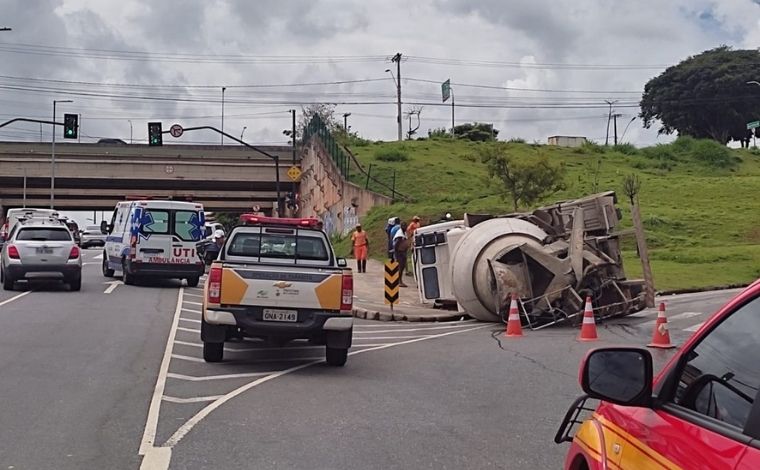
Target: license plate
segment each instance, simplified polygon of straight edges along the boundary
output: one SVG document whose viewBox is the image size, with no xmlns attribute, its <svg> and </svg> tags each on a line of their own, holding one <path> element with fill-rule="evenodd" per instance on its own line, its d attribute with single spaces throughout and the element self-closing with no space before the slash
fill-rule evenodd
<svg viewBox="0 0 760 470">
<path fill-rule="evenodd" d="M 266 309 L 263 309 L 263 320 L 266 321 L 291 322 L 297 322 L 297 311 L 295 310 Z"/>
<path fill-rule="evenodd" d="M 42 247 L 37 247 L 36 249 L 36 253 L 39 254 L 52 254 L 53 252 L 52 248 Z"/>
</svg>

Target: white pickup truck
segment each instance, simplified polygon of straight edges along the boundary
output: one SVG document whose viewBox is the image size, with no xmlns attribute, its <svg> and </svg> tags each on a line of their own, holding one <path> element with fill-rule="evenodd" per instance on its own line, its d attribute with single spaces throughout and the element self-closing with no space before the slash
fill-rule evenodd
<svg viewBox="0 0 760 470">
<path fill-rule="evenodd" d="M 244 214 L 238 226 L 229 234 L 218 259 L 212 264 L 206 281 L 201 329 L 204 359 L 209 363 L 223 360 L 224 342 L 234 336 L 240 335 L 265 339 L 273 343 L 283 345 L 293 339 L 307 339 L 326 346 L 326 361 L 329 365 L 341 366 L 345 364 L 352 337 L 353 276 L 344 259 L 337 258 L 328 237 L 318 226 L 319 219 L 291 219 L 273 218 Z"/>
</svg>

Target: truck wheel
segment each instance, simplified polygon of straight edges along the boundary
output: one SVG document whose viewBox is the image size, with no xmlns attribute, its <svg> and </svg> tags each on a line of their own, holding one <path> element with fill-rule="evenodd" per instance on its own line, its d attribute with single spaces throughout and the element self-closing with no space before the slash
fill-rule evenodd
<svg viewBox="0 0 760 470">
<path fill-rule="evenodd" d="M 122 263 L 123 283 L 126 285 L 135 285 L 136 283 L 136 277 L 128 272 L 126 261 L 123 261 Z"/>
<path fill-rule="evenodd" d="M 333 366 L 340 367 L 345 365 L 347 358 L 348 349 L 344 348 L 336 348 L 326 347 L 326 361 L 328 365 Z"/>
<path fill-rule="evenodd" d="M 109 264 L 107 256 L 107 255 L 104 251 L 103 255 L 102 270 L 103 275 L 106 277 L 114 277 L 114 270 L 109 268 Z"/>
<path fill-rule="evenodd" d="M 199 282 L 199 277 L 195 276 L 196 277 L 191 277 L 186 279 L 187 283 L 187 286 L 193 288 L 198 286 Z"/>
<path fill-rule="evenodd" d="M 224 343 L 217 343 L 203 342 L 203 357 L 206 362 L 221 362 L 223 358 L 223 349 Z"/>
</svg>

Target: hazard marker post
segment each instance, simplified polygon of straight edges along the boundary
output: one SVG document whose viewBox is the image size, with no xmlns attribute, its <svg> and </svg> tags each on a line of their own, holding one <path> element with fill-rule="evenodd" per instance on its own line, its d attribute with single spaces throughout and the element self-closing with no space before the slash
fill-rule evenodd
<svg viewBox="0 0 760 470">
<path fill-rule="evenodd" d="M 386 261 L 384 267 L 384 298 L 385 304 L 390 305 L 391 310 L 393 310 L 393 306 L 399 301 L 400 275 L 400 267 L 398 262 L 392 261 Z"/>
</svg>

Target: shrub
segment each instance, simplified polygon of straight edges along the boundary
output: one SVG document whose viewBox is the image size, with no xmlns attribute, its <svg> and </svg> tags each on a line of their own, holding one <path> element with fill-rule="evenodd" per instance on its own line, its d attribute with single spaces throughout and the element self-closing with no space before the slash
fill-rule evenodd
<svg viewBox="0 0 760 470">
<path fill-rule="evenodd" d="M 514 138 L 510 138 L 507 142 L 509 143 L 520 144 L 525 144 L 526 142 L 526 140 L 522 138 L 516 137 L 512 137 Z"/>
<path fill-rule="evenodd" d="M 695 160 L 713 167 L 726 168 L 736 165 L 736 161 L 732 156 L 730 150 L 725 146 L 713 140 L 704 139 L 695 142 L 692 149 L 691 154 Z"/>
<path fill-rule="evenodd" d="M 634 155 L 638 153 L 638 149 L 634 145 L 629 143 L 613 145 L 613 150 L 621 153 L 627 155 Z"/>
<path fill-rule="evenodd" d="M 670 145 L 662 144 L 658 144 L 654 146 L 642 149 L 642 154 L 646 157 L 650 159 L 662 161 L 675 161 L 676 157 Z"/>
<path fill-rule="evenodd" d="M 387 162 L 403 162 L 409 160 L 409 155 L 404 151 L 399 149 L 385 148 L 375 150 L 374 156 L 376 160 Z"/>
<path fill-rule="evenodd" d="M 690 152 L 694 147 L 697 142 L 697 140 L 689 136 L 683 135 L 685 136 L 680 136 L 671 144 L 674 150 L 681 153 Z"/>
<path fill-rule="evenodd" d="M 585 153 L 604 153 L 605 149 L 604 146 L 588 140 L 583 143 L 581 147 Z"/>
</svg>

